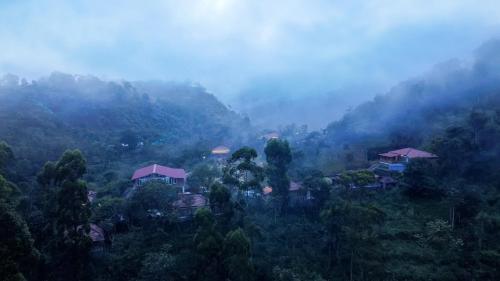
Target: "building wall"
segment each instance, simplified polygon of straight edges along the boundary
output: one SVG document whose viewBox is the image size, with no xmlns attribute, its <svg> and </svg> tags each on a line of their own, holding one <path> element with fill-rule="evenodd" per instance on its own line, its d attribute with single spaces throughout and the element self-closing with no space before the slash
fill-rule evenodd
<svg viewBox="0 0 500 281">
<path fill-rule="evenodd" d="M 157 181 L 164 182 L 164 183 L 178 187 L 183 187 L 186 181 L 182 178 L 171 178 L 166 176 L 158 175 L 148 175 L 150 176 L 143 177 L 135 180 L 135 185 L 143 185 L 151 181 Z"/>
</svg>

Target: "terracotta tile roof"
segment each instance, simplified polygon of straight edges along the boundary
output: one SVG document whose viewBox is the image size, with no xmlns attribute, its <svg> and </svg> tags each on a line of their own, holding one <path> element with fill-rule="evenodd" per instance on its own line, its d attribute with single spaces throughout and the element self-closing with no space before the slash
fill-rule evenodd
<svg viewBox="0 0 500 281">
<path fill-rule="evenodd" d="M 429 152 L 424 151 L 413 148 L 402 148 L 404 149 L 395 150 L 380 154 L 378 155 L 385 157 L 407 157 L 411 159 L 414 158 L 437 158 L 438 156 Z"/>
<path fill-rule="evenodd" d="M 156 174 L 166 176 L 173 178 L 180 178 L 185 179 L 186 177 L 186 173 L 184 169 L 172 168 L 155 164 L 139 169 L 135 171 L 132 177 L 132 181 L 133 180 L 154 174 Z"/>
<path fill-rule="evenodd" d="M 265 195 L 270 194 L 272 192 L 272 188 L 269 186 L 267 186 L 262 189 L 262 193 Z"/>
</svg>

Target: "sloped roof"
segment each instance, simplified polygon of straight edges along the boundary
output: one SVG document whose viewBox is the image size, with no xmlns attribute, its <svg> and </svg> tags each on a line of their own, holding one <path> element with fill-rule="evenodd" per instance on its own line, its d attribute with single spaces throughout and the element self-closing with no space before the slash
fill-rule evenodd
<svg viewBox="0 0 500 281">
<path fill-rule="evenodd" d="M 188 207 L 197 208 L 202 207 L 207 205 L 207 200 L 203 195 L 199 194 L 192 194 L 188 195 L 184 195 L 178 200 L 172 203 L 175 208 L 190 208 Z"/>
<path fill-rule="evenodd" d="M 87 193 L 87 197 L 89 202 L 91 203 L 96 199 L 97 193 L 96 191 L 89 190 Z"/>
<path fill-rule="evenodd" d="M 157 164 L 153 164 L 153 165 L 145 167 L 142 168 L 135 171 L 132 177 L 132 181 L 133 180 L 154 174 L 162 175 L 165 176 L 173 178 L 181 178 L 185 179 L 186 177 L 186 173 L 184 169 L 165 167 L 167 166 L 162 166 Z"/>
<path fill-rule="evenodd" d="M 105 237 L 103 229 L 98 226 L 95 224 L 90 224 L 90 231 L 89 235 L 93 242 L 100 242 L 105 241 Z"/>
<path fill-rule="evenodd" d="M 292 181 L 290 182 L 289 191 L 293 192 L 302 189 L 302 185 L 299 183 Z M 262 189 L 262 193 L 265 195 L 272 193 L 273 189 L 271 186 L 267 186 Z"/>
<path fill-rule="evenodd" d="M 301 189 L 302 187 L 303 186 L 299 183 L 292 181 L 290 183 L 289 191 L 297 191 Z"/>
<path fill-rule="evenodd" d="M 267 186 L 262 189 L 262 193 L 265 195 L 270 194 L 272 192 L 272 188 L 269 186 Z"/>
<path fill-rule="evenodd" d="M 224 146 L 218 146 L 213 149 L 212 149 L 211 153 L 214 154 L 226 154 L 230 152 L 230 149 L 228 147 Z"/>
<path fill-rule="evenodd" d="M 89 235 L 93 243 L 94 242 L 100 242 L 105 241 L 105 236 L 104 231 L 102 228 L 95 224 L 91 223 L 90 225 L 89 223 L 90 228 Z M 79 225 L 78 227 L 77 225 L 77 230 L 81 230 L 83 226 L 84 225 Z M 67 233 L 67 232 L 68 231 L 64 232 Z"/>
<path fill-rule="evenodd" d="M 410 158 L 410 159 L 415 158 L 437 158 L 438 156 L 429 152 L 424 151 L 413 148 L 402 148 L 404 149 L 395 150 L 380 154 L 378 155 L 385 157 L 398 157 L 402 156 Z"/>
</svg>

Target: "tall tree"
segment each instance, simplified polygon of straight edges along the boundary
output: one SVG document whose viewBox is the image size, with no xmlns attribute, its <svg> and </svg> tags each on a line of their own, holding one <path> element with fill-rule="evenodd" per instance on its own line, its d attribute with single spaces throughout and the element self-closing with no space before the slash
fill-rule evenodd
<svg viewBox="0 0 500 281">
<path fill-rule="evenodd" d="M 474 137 L 474 143 L 475 145 L 479 145 L 479 132 L 484 129 L 485 126 L 489 120 L 489 118 L 485 112 L 477 110 L 473 110 L 469 115 L 469 124 L 471 127 L 473 131 Z"/>
<path fill-rule="evenodd" d="M 227 230 L 229 228 L 229 224 L 235 212 L 235 204 L 231 200 L 231 194 L 227 187 L 220 183 L 214 183 L 210 188 L 209 198 L 211 210 L 216 214 L 219 219 L 218 221 L 223 230 Z"/>
<path fill-rule="evenodd" d="M 1 143 L 0 141 L 0 172 L 2 172 L 6 167 L 9 162 L 13 160 L 14 156 L 12 150 L 8 144 L 2 141 Z"/>
<path fill-rule="evenodd" d="M 312 170 L 304 177 L 303 186 L 306 188 L 307 192 L 310 192 L 312 196 L 316 201 L 316 209 L 319 210 L 324 206 L 325 202 L 329 199 L 331 186 L 331 183 L 326 180 L 321 171 L 316 170 Z"/>
<path fill-rule="evenodd" d="M 276 197 L 280 205 L 281 214 L 284 214 L 288 206 L 290 180 L 288 176 L 288 168 L 292 160 L 291 150 L 287 141 L 285 140 L 273 139 L 268 142 L 265 150 L 267 165 L 266 173 L 270 185 L 273 189 L 272 195 Z"/>
<path fill-rule="evenodd" d="M 19 204 L 19 197 L 20 193 L 16 185 L 8 181 L 0 174 L 0 255 L 1 259 L 0 264 L 0 275 L 2 280 L 11 281 L 19 281 L 26 280 L 26 276 L 34 275 L 39 254 L 35 248 L 33 239 L 24 218 L 15 211 Z M 9 146 L 4 142 L 0 142 L 0 171 L 15 158 Z"/>
<path fill-rule="evenodd" d="M 52 278 L 56 280 L 84 280 L 88 275 L 88 265 L 91 242 L 89 235 L 90 228 L 89 224 L 90 212 L 90 206 L 87 196 L 87 187 L 85 182 L 81 179 L 86 170 L 86 162 L 83 156 L 79 150 L 68 150 L 61 157 L 57 163 L 47 163 L 38 177 L 39 183 L 46 186 L 48 192 L 47 199 L 49 204 L 55 207 L 45 209 L 48 218 L 49 230 L 52 237 L 50 250 L 51 272 Z"/>
<path fill-rule="evenodd" d="M 344 272 L 344 280 L 374 280 L 368 276 L 383 265 L 376 263 L 383 257 L 377 257 L 375 248 L 379 239 L 379 233 L 380 226 L 384 220 L 385 214 L 380 208 L 372 204 L 362 204 L 358 202 L 336 199 L 331 201 L 322 213 L 322 217 L 330 233 L 329 246 L 330 265 L 339 266 L 339 270 Z"/>
<path fill-rule="evenodd" d="M 0 255 L 1 259 L 0 266 L 0 275 L 4 281 L 19 281 L 26 280 L 25 275 L 34 269 L 35 262 L 38 255 L 33 245 L 34 241 L 31 237 L 28 227 L 24 220 L 5 202 L 0 200 Z"/>
<path fill-rule="evenodd" d="M 407 167 L 404 172 L 403 181 L 403 186 L 405 186 L 407 194 L 413 197 L 425 197 L 429 198 L 434 197 L 440 197 L 443 193 L 439 186 L 437 182 L 437 176 L 436 169 L 432 162 L 428 160 L 424 159 L 414 159 Z"/>
<path fill-rule="evenodd" d="M 196 267 L 197 272 L 195 274 L 197 280 L 213 281 L 218 280 L 223 280 L 224 273 L 221 255 L 223 239 L 220 233 L 216 229 L 215 224 L 215 220 L 209 209 L 199 209 L 195 214 L 195 223 L 197 227 L 197 230 L 194 237 L 194 242 L 197 266 Z"/>
<path fill-rule="evenodd" d="M 151 225 L 151 221 L 146 219 L 152 215 L 158 214 L 159 218 L 169 219 L 167 215 L 172 204 L 176 200 L 177 196 L 175 189 L 170 188 L 167 184 L 159 182 L 150 182 L 143 186 L 135 192 L 128 202 L 126 212 L 132 224 L 146 226 Z"/>
<path fill-rule="evenodd" d="M 209 188 L 215 180 L 219 175 L 220 173 L 216 167 L 205 163 L 203 163 L 195 166 L 187 179 L 187 182 L 191 190 L 195 189 L 193 190 L 205 189 Z"/>
<path fill-rule="evenodd" d="M 224 172 L 224 183 L 237 186 L 239 190 L 245 192 L 248 196 L 248 191 L 252 190 L 255 192 L 261 192 L 261 182 L 263 181 L 264 175 L 263 169 L 254 162 L 257 157 L 257 153 L 254 148 L 247 147 L 243 147 L 234 152 L 229 160 Z"/>
<path fill-rule="evenodd" d="M 134 132 L 130 130 L 127 130 L 123 132 L 120 138 L 120 142 L 124 150 L 133 150 L 137 147 L 139 140 L 137 133 Z"/>
<path fill-rule="evenodd" d="M 228 232 L 224 240 L 223 252 L 224 264 L 227 274 L 229 280 L 236 281 L 248 281 L 253 280 L 253 266 L 250 259 L 250 242 L 242 229 L 239 228 L 235 230 Z"/>
<path fill-rule="evenodd" d="M 173 280 L 175 275 L 174 276 L 175 268 L 175 257 L 169 253 L 170 245 L 163 245 L 159 252 L 150 253 L 146 255 L 143 261 L 142 267 L 138 277 L 136 281 L 156 281 Z"/>
<path fill-rule="evenodd" d="M 468 127 L 462 126 L 455 126 L 447 129 L 443 137 L 440 137 L 433 140 L 432 145 L 432 150 L 439 156 L 438 161 L 440 172 L 443 176 L 447 176 L 453 178 L 462 176 L 466 173 L 470 166 L 471 161 L 477 151 L 477 147 L 474 141 L 474 134 L 470 131 Z"/>
</svg>

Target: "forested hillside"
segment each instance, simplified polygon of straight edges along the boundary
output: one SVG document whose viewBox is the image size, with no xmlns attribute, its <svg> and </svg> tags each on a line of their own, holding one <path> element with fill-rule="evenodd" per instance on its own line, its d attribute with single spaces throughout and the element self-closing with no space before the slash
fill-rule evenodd
<svg viewBox="0 0 500 281">
<path fill-rule="evenodd" d="M 212 95 L 207 93 L 202 87 L 194 85 L 159 82 L 116 82 L 104 81 L 91 76 L 76 76 L 60 73 L 54 73 L 49 76 L 30 82 L 12 75 L 5 75 L 0 82 L 0 138 L 12 145 L 17 158 L 18 169 L 25 175 L 33 175 L 47 159 L 56 159 L 65 149 L 78 147 L 85 153 L 90 164 L 102 164 L 117 160 L 122 154 L 125 159 L 133 157 L 133 162 L 160 160 L 169 161 L 188 149 L 208 150 L 212 147 L 221 143 L 240 143 L 250 132 L 249 121 L 242 118 L 236 113 L 229 110 Z"/>
<path fill-rule="evenodd" d="M 341 168 L 341 163 L 350 158 L 350 167 L 365 167 L 369 160 L 376 159 L 378 153 L 396 148 L 428 146 L 435 136 L 443 135 L 447 128 L 477 122 L 469 118 L 494 118 L 500 109 L 500 41 L 492 40 L 479 47 L 470 59 L 456 59 L 437 65 L 429 72 L 396 85 L 388 92 L 358 106 L 339 120 L 331 123 L 321 134 L 315 133 L 310 136 L 303 147 L 306 156 L 310 156 L 315 163 L 330 171 Z M 493 122 L 485 122 L 483 133 L 485 139 L 494 140 L 498 137 L 495 133 Z"/>
<path fill-rule="evenodd" d="M 175 280 L 287 281 L 326 280 L 386 281 L 500 280 L 500 67 L 500 43 L 493 41 L 481 47 L 470 62 L 450 62 L 421 77 L 402 83 L 385 95 L 361 105 L 321 132 L 307 133 L 306 128 L 294 126 L 258 139 L 248 121 L 228 110 L 199 86 L 158 82 L 105 82 L 95 78 L 57 74 L 29 83 L 8 75 L 1 81 L 0 138 L 9 142 L 0 142 L 0 275 L 7 280 L 59 281 L 74 280 L 152 281 Z M 397 154 L 392 160 L 378 159 L 379 153 L 411 146 L 427 157 Z M 387 160 L 404 168 L 398 171 L 378 169 Z M 219 147 L 218 152 L 208 155 L 212 146 L 229 143 L 232 148 Z"/>
<path fill-rule="evenodd" d="M 376 97 L 373 101 L 362 104 L 346 115 L 339 121 L 334 122 L 328 126 L 327 131 L 331 140 L 355 140 L 367 137 L 386 137 L 392 134 L 404 134 L 412 137 L 414 142 L 433 134 L 451 123 L 460 121 L 460 114 L 473 108 L 481 109 L 496 106 L 499 100 L 500 82 L 498 78 L 500 74 L 500 41 L 490 41 L 477 48 L 471 60 L 463 60 L 455 59 L 435 66 L 430 72 L 404 82 L 391 89 L 387 94 Z"/>
</svg>

